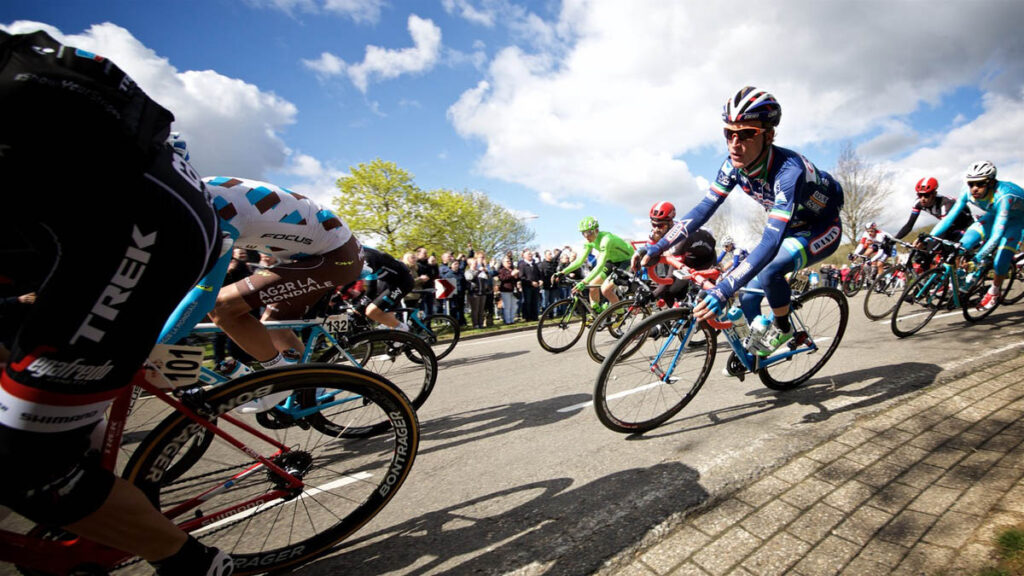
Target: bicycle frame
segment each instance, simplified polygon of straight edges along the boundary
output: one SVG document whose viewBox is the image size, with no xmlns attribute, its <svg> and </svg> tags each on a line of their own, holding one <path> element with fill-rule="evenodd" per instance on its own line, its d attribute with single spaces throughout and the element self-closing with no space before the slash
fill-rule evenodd
<svg viewBox="0 0 1024 576">
<path fill-rule="evenodd" d="M 191 531 L 222 518 L 244 513 L 257 507 L 290 497 L 304 486 L 303 482 L 270 460 L 290 451 L 289 447 L 276 441 L 253 427 L 225 413 L 217 420 L 230 423 L 272 446 L 277 452 L 268 457 L 263 456 L 232 436 L 220 426 L 207 420 L 147 378 L 147 374 L 159 373 L 151 364 L 138 371 L 130 384 L 113 399 L 101 449 L 101 463 L 107 470 L 114 471 L 128 415 L 135 400 L 142 391 L 149 393 L 183 414 L 198 426 L 214 434 L 258 462 L 224 480 L 219 486 L 180 504 L 163 514 L 173 520 L 200 506 L 212 496 L 230 490 L 239 479 L 259 471 L 269 470 L 286 481 L 287 485 L 223 509 L 210 511 L 201 518 L 186 518 L 177 525 L 185 531 Z M 99 563 L 103 566 L 113 566 L 131 559 L 133 555 L 78 537 L 68 540 L 52 540 L 0 530 L 0 559 L 23 567 L 64 574 L 82 565 Z"/>
</svg>

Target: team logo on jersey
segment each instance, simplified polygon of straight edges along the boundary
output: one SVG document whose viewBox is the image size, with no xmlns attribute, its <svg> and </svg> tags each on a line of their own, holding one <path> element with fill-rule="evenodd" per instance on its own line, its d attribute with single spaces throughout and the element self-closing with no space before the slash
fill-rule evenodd
<svg viewBox="0 0 1024 576">
<path fill-rule="evenodd" d="M 310 245 L 314 242 L 311 238 L 300 236 L 296 234 L 264 233 L 260 238 L 268 238 L 276 240 L 285 240 L 306 245 Z"/>
<path fill-rule="evenodd" d="M 841 230 L 839 226 L 832 226 L 823 234 L 811 240 L 809 247 L 812 254 L 817 254 L 838 240 L 841 235 Z"/>
</svg>

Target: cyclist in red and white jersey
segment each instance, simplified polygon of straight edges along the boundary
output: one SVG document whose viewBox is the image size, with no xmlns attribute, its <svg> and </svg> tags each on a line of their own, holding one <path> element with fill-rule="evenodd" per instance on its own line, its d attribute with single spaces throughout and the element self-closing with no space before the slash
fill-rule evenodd
<svg viewBox="0 0 1024 576">
<path fill-rule="evenodd" d="M 867 266 L 871 266 L 877 273 L 881 273 L 886 260 L 895 256 L 895 242 L 893 236 L 880 229 L 876 222 L 869 222 L 854 251 L 848 259 L 853 260 L 855 255 L 863 255 Z"/>
</svg>

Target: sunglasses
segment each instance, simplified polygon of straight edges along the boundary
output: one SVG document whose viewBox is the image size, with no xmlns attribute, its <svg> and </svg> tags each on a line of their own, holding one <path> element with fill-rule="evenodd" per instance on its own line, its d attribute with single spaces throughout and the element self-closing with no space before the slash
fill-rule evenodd
<svg viewBox="0 0 1024 576">
<path fill-rule="evenodd" d="M 917 195 L 918 197 L 924 199 L 931 198 L 936 194 L 933 192 L 929 193 L 918 193 Z"/>
<path fill-rule="evenodd" d="M 652 228 L 660 229 L 667 228 L 672 224 L 672 221 L 667 221 L 651 220 L 650 223 Z"/>
<path fill-rule="evenodd" d="M 766 129 L 760 128 L 745 128 L 736 130 L 725 127 L 723 129 L 723 133 L 727 141 L 732 141 L 733 137 L 736 137 L 740 142 L 749 140 L 761 134 L 766 131 Z"/>
<path fill-rule="evenodd" d="M 969 188 L 982 188 L 988 185 L 988 180 L 980 180 L 978 181 L 968 181 L 967 184 Z"/>
</svg>

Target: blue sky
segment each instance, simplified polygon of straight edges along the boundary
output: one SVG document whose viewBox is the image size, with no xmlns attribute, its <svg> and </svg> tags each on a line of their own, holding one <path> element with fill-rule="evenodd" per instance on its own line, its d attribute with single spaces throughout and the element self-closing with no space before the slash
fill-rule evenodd
<svg viewBox="0 0 1024 576">
<path fill-rule="evenodd" d="M 830 169 L 842 144 L 851 141 L 864 157 L 892 172 L 893 205 L 881 222 L 897 229 L 908 216 L 915 181 L 925 175 L 936 176 L 944 193 L 957 193 L 963 169 L 974 159 L 992 159 L 1005 179 L 1024 181 L 1024 42 L 1017 28 L 1024 19 L 1024 3 L 1014 0 L 919 2 L 817 2 L 813 0 L 729 3 L 728 15 L 720 4 L 679 0 L 576 0 L 519 2 L 511 0 L 182 0 L 175 2 L 111 0 L 9 0 L 0 7 L 0 27 L 19 33 L 43 26 L 65 42 L 111 57 L 179 118 L 175 126 L 188 138 L 194 164 L 205 175 L 227 175 L 268 180 L 326 200 L 332 196 L 333 182 L 351 166 L 378 158 L 398 163 L 424 189 L 479 190 L 528 218 L 541 248 L 580 242 L 575 223 L 586 214 L 598 217 L 602 227 L 635 238 L 643 232 L 647 207 L 657 200 L 671 200 L 683 211 L 695 204 L 725 155 L 720 129 L 721 102 L 748 83 L 774 92 L 785 110 L 776 143 L 801 151 L 821 168 Z M 738 194 L 728 201 L 739 238 L 754 203 Z"/>
</svg>

